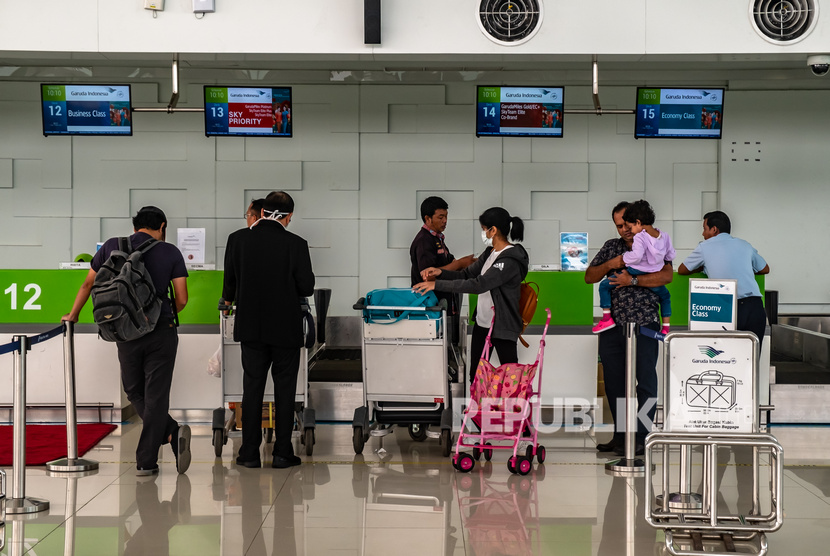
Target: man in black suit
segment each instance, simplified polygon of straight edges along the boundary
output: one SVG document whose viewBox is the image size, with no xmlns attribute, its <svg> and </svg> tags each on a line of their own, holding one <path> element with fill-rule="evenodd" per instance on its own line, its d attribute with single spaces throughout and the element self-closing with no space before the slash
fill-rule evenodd
<svg viewBox="0 0 830 556">
<path fill-rule="evenodd" d="M 294 201 L 286 192 L 272 192 L 264 201 L 260 219 L 245 233 L 240 234 L 228 243 L 225 255 L 223 297 L 227 305 L 237 304 L 233 339 L 241 343 L 243 375 L 242 424 L 243 440 L 236 462 L 247 467 L 260 467 L 261 409 L 269 368 L 274 382 L 276 409 L 275 436 L 272 467 L 283 468 L 301 464 L 301 459 L 294 455 L 291 441 L 294 402 L 303 336 L 300 300 L 313 294 L 315 281 L 307 242 L 286 229 L 293 217 Z"/>
</svg>

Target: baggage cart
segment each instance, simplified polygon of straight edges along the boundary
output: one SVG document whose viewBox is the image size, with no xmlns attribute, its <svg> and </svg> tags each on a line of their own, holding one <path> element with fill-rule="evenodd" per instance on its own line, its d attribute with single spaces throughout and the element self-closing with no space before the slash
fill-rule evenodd
<svg viewBox="0 0 830 556">
<path fill-rule="evenodd" d="M 228 412 L 224 404 L 241 404 L 243 391 L 243 371 L 241 361 L 241 344 L 233 340 L 234 313 L 232 309 L 229 314 L 220 313 L 220 331 L 223 395 L 223 406 L 213 410 L 212 427 L 212 443 L 216 457 L 221 457 L 223 446 L 227 443 L 230 433 L 239 428 L 236 411 Z M 305 446 L 305 455 L 312 456 L 315 439 L 315 413 L 310 402 L 308 384 L 308 369 L 309 349 L 302 346 L 295 398 L 295 422 L 294 437 L 299 436 L 300 443 Z M 267 380 L 263 408 L 263 435 L 267 444 L 273 442 L 274 426 L 273 417 L 274 395 L 273 380 Z M 220 305 L 220 310 L 225 309 L 225 305 Z"/>
<path fill-rule="evenodd" d="M 396 292 L 392 289 L 372 291 L 353 306 L 363 314 L 361 346 L 362 351 L 363 405 L 355 410 L 353 422 L 353 446 L 356 454 L 361 454 L 369 436 L 384 436 L 391 433 L 395 425 L 407 425 L 411 439 L 421 442 L 428 437 L 439 439 L 444 456 L 448 456 L 452 448 L 452 399 L 450 387 L 451 379 L 448 369 L 448 336 L 446 303 L 425 306 L 374 304 L 373 295 L 377 292 Z M 396 290 L 405 296 L 407 291 L 417 298 L 422 298 L 407 288 Z M 430 426 L 440 426 L 440 432 L 428 430 Z M 429 296 L 436 303 L 434 296 Z"/>
</svg>

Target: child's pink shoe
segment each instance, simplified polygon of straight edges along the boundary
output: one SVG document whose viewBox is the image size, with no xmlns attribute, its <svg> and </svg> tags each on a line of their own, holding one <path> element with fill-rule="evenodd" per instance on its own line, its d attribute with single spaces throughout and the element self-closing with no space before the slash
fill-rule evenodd
<svg viewBox="0 0 830 556">
<path fill-rule="evenodd" d="M 600 333 L 615 327 L 616 323 L 615 322 L 610 315 L 610 313 L 604 313 L 602 318 L 592 329 L 592 333 L 596 334 Z"/>
<path fill-rule="evenodd" d="M 664 325 L 661 330 L 661 334 L 663 335 L 667 335 L 670 331 L 670 326 L 666 325 Z"/>
</svg>

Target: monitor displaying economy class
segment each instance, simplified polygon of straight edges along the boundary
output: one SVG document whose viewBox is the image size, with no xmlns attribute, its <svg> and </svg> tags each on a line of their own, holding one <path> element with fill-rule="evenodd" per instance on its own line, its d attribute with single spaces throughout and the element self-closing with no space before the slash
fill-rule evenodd
<svg viewBox="0 0 830 556">
<path fill-rule="evenodd" d="M 637 105 L 635 121 L 635 138 L 699 138 L 720 139 L 722 134 L 724 89 L 720 88 L 695 89 L 691 88 L 647 88 L 639 87 L 637 91 Z"/>
<path fill-rule="evenodd" d="M 132 122 L 131 91 L 129 85 L 51 84 L 41 84 L 43 130 L 44 135 L 103 135 L 132 136 Z"/>
<path fill-rule="evenodd" d="M 477 86 L 476 137 L 488 136 L 555 137 L 563 137 L 564 95 L 564 87 L 527 87 Z"/>
<path fill-rule="evenodd" d="M 276 137 L 293 137 L 292 91 L 290 87 L 239 87 L 205 86 L 205 135 L 211 136 Z"/>
</svg>

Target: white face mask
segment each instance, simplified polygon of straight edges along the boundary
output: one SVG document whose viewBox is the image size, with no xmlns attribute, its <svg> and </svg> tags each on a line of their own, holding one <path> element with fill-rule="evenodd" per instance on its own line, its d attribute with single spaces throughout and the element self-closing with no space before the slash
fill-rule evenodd
<svg viewBox="0 0 830 556">
<path fill-rule="evenodd" d="M 493 239 L 487 237 L 487 233 L 486 230 L 482 230 L 481 235 L 482 240 L 485 245 L 485 246 L 490 247 L 493 245 Z"/>
</svg>

